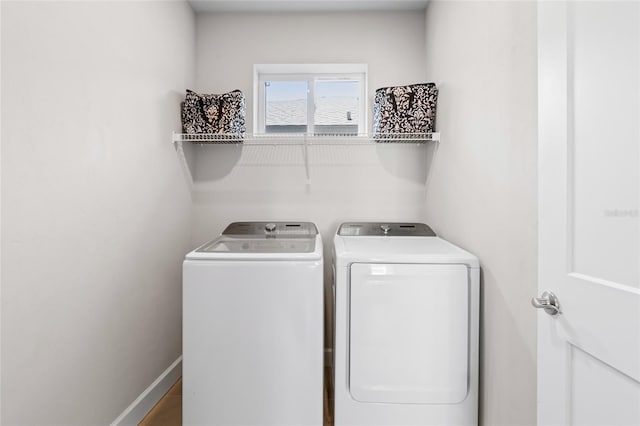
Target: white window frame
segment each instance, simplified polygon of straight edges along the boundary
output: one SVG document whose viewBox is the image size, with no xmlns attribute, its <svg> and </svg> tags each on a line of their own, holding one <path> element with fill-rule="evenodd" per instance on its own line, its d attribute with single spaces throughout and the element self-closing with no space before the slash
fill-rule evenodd
<svg viewBox="0 0 640 426">
<path fill-rule="evenodd" d="M 368 112 L 367 107 L 367 101 L 368 89 L 367 84 L 368 64 L 254 64 L 253 114 L 254 134 L 261 135 L 266 135 L 265 116 L 266 116 L 264 82 L 269 81 L 308 81 L 307 126 L 307 134 L 314 134 L 314 114 L 315 110 L 314 99 L 314 82 L 318 80 L 355 80 L 360 81 L 359 111 L 358 130 L 359 134 L 367 133 Z"/>
</svg>

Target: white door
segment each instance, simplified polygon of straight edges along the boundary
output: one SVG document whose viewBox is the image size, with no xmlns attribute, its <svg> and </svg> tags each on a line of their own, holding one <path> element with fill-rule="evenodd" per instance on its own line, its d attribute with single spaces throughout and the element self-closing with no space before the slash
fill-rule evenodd
<svg viewBox="0 0 640 426">
<path fill-rule="evenodd" d="M 538 320 L 538 424 L 543 425 L 640 425 L 640 231 L 638 213 L 640 193 L 639 175 L 640 115 L 640 1 L 590 1 L 554 2 L 540 1 L 538 9 L 539 87 L 539 291 L 550 290 L 558 297 L 561 313 L 552 316 L 540 309 Z"/>
</svg>

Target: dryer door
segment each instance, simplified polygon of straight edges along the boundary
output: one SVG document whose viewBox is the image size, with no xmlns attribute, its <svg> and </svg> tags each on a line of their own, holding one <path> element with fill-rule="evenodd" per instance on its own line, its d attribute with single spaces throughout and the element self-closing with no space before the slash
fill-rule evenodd
<svg viewBox="0 0 640 426">
<path fill-rule="evenodd" d="M 468 385 L 469 280 L 466 265 L 447 264 L 352 264 L 350 268 L 350 333 L 349 362 L 350 392 L 354 399 L 363 402 L 398 403 L 459 403 L 467 397 Z"/>
</svg>

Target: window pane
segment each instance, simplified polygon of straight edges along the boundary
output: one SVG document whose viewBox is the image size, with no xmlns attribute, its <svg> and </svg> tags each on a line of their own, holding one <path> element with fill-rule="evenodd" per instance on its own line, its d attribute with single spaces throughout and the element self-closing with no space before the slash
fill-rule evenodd
<svg viewBox="0 0 640 426">
<path fill-rule="evenodd" d="M 308 87 L 306 81 L 266 81 L 264 89 L 265 97 L 265 133 L 283 133 L 288 132 L 303 133 L 307 131 L 307 101 Z"/>
<path fill-rule="evenodd" d="M 319 80 L 315 82 L 314 93 L 316 106 L 314 115 L 315 133 L 320 134 L 358 134 L 359 113 L 360 82 L 353 80 Z"/>
</svg>

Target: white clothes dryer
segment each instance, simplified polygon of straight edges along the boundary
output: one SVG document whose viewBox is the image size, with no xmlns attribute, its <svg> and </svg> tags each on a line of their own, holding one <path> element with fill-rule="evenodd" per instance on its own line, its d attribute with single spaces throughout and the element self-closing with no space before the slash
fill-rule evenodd
<svg viewBox="0 0 640 426">
<path fill-rule="evenodd" d="M 186 255 L 183 267 L 183 425 L 222 425 L 323 425 L 323 250 L 321 238 L 314 224 L 306 222 L 238 222 L 230 224 L 222 235 Z"/>
<path fill-rule="evenodd" d="M 479 262 L 475 256 L 438 237 L 427 225 L 418 223 L 363 223 L 340 224 L 334 239 L 333 255 L 335 304 L 334 357 L 334 409 L 335 426 L 464 425 L 478 425 Z"/>
</svg>

